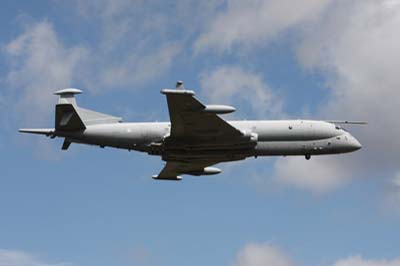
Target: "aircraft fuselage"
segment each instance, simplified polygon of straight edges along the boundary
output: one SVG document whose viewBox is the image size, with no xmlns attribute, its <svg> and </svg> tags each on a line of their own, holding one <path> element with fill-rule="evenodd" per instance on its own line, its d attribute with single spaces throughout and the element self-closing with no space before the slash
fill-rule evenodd
<svg viewBox="0 0 400 266">
<path fill-rule="evenodd" d="M 342 123 L 349 124 L 361 124 L 365 122 L 356 122 L 340 121 L 333 122 L 306 120 L 225 121 L 220 115 L 236 111 L 234 107 L 223 105 L 205 105 L 194 97 L 194 92 L 183 88 L 182 82 L 177 82 L 176 90 L 165 89 L 160 92 L 167 97 L 170 122 L 123 123 L 121 118 L 78 107 L 74 96 L 81 93 L 79 89 L 70 88 L 61 90 L 54 93 L 60 97 L 55 109 L 55 129 L 20 129 L 20 132 L 45 135 L 53 138 L 58 137 L 65 138 L 61 150 L 67 150 L 71 143 L 78 143 L 145 152 L 151 155 L 160 156 L 166 163 L 160 173 L 152 177 L 161 180 L 181 180 L 180 174 L 199 175 L 219 174 L 221 170 L 210 166 L 223 162 L 242 160 L 248 157 L 303 155 L 309 160 L 312 155 L 335 154 L 351 152 L 361 148 L 361 144 L 349 133 L 337 125 Z"/>
<path fill-rule="evenodd" d="M 206 157 L 221 155 L 235 159 L 252 156 L 293 155 L 312 155 L 333 154 L 351 152 L 361 148 L 361 144 L 348 132 L 334 124 L 322 121 L 302 120 L 288 120 L 270 121 L 228 121 L 229 124 L 253 137 L 253 145 L 238 143 L 223 143 L 223 136 L 218 140 L 218 144 L 205 147 L 198 142 L 190 146 L 190 141 L 186 140 L 184 145 L 179 143 L 171 144 L 167 147 L 163 142 L 170 135 L 170 122 L 152 122 L 105 124 L 88 126 L 85 130 L 78 132 L 55 132 L 55 135 L 68 138 L 73 142 L 125 149 L 146 152 L 150 154 L 163 156 L 170 152 L 179 157 L 179 153 L 183 157 L 191 156 Z M 210 143 L 205 132 L 205 139 Z"/>
</svg>

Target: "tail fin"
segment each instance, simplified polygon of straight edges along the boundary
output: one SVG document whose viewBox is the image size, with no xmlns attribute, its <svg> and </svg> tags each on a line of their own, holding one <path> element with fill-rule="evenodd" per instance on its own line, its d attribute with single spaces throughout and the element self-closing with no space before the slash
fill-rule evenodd
<svg viewBox="0 0 400 266">
<path fill-rule="evenodd" d="M 55 92 L 55 94 L 60 96 L 58 103 L 56 106 L 56 113 L 55 126 L 56 130 L 69 131 L 74 131 L 83 130 L 89 125 L 109 123 L 116 123 L 122 121 L 121 118 L 112 116 L 78 107 L 77 102 L 76 104 L 75 94 L 81 94 L 82 91 L 72 88 L 68 88 Z"/>
<path fill-rule="evenodd" d="M 57 104 L 56 106 L 55 119 L 55 126 L 56 130 L 65 131 L 75 131 L 87 129 L 84 123 L 74 107 L 74 105 L 70 104 Z"/>
<path fill-rule="evenodd" d="M 60 96 L 58 103 L 56 106 L 55 115 L 55 129 L 62 131 L 73 131 L 84 130 L 86 127 L 84 123 L 76 110 L 77 106 L 76 101 L 74 95 L 82 93 L 82 91 L 75 89 L 69 88 L 71 89 L 65 89 L 55 92 L 55 94 Z"/>
</svg>

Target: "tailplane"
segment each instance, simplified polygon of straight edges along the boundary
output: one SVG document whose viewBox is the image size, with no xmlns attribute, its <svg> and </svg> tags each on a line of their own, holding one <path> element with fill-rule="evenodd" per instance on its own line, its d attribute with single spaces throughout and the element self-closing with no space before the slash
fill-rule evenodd
<svg viewBox="0 0 400 266">
<path fill-rule="evenodd" d="M 67 131 L 76 131 L 83 130 L 89 125 L 112 123 L 117 123 L 122 121 L 121 118 L 78 107 L 75 97 L 76 94 L 81 94 L 82 91 L 72 88 L 68 88 L 55 92 L 55 94 L 60 96 L 56 109 L 55 126 L 56 130 Z"/>
<path fill-rule="evenodd" d="M 24 133 L 38 134 L 45 135 L 52 138 L 59 136 L 65 137 L 62 149 L 67 150 L 70 145 L 74 140 L 70 138 L 76 132 L 84 131 L 89 125 L 104 124 L 117 123 L 122 121 L 121 118 L 105 114 L 78 107 L 75 97 L 76 93 L 81 95 L 82 91 L 72 88 L 68 88 L 55 92 L 54 94 L 59 96 L 59 100 L 55 107 L 55 128 L 51 129 L 43 128 L 45 129 L 20 129 L 19 132 Z"/>
</svg>

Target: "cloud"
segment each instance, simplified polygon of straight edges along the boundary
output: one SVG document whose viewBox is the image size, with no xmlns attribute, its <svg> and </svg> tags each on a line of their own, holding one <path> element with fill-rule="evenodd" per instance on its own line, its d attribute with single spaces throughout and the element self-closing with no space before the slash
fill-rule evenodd
<svg viewBox="0 0 400 266">
<path fill-rule="evenodd" d="M 135 84 L 142 84 L 155 78 L 161 73 L 166 72 L 171 65 L 174 57 L 178 54 L 179 49 L 179 45 L 171 43 L 159 48 L 153 53 L 140 56 L 137 54 L 133 54 L 121 62 L 106 66 L 101 69 L 98 76 L 97 84 L 109 89 L 117 87 L 123 87 Z"/>
<path fill-rule="evenodd" d="M 400 155 L 400 142 L 396 141 L 400 133 L 400 124 L 396 122 L 400 111 L 400 76 L 396 73 L 400 66 L 400 36 L 394 34 L 400 26 L 400 5 L 390 1 L 339 1 L 317 22 L 308 26 L 302 33 L 301 42 L 295 46 L 299 62 L 306 70 L 319 72 L 327 79 L 327 85 L 330 89 L 330 96 L 327 102 L 320 106 L 319 117 L 325 117 L 331 119 L 366 120 L 370 123 L 366 126 L 347 127 L 360 141 L 364 145 L 362 150 L 348 156 L 339 156 L 319 158 L 312 158 L 310 163 L 293 158 L 277 160 L 275 166 L 277 178 L 285 183 L 316 191 L 329 190 L 355 177 L 359 178 L 366 176 L 380 178 L 393 178 L 399 170 L 398 159 Z M 313 169 L 312 173 L 306 169 Z"/>
<path fill-rule="evenodd" d="M 76 0 L 78 10 L 82 17 L 91 21 L 95 20 L 100 26 L 98 31 L 99 39 L 97 46 L 92 47 L 92 71 L 87 75 L 92 78 L 86 79 L 87 87 L 94 87 L 98 90 L 102 90 L 121 88 L 141 87 L 147 83 L 155 80 L 170 70 L 175 64 L 179 64 L 179 59 L 186 56 L 184 47 L 190 47 L 191 36 L 195 35 L 203 23 L 216 12 L 216 7 L 220 5 L 222 0 L 202 1 L 177 1 L 173 3 L 158 0 L 144 1 L 113 0 L 90 1 Z"/>
<path fill-rule="evenodd" d="M 348 258 L 339 260 L 335 262 L 333 266 L 400 266 L 400 259 L 388 260 L 382 259 L 384 260 L 366 260 L 364 259 L 360 256 L 353 256 Z"/>
<path fill-rule="evenodd" d="M 124 0 L 112 1 L 108 0 L 98 1 L 84 1 L 76 0 L 79 13 L 83 14 L 84 18 L 100 25 L 97 32 L 99 40 L 91 46 L 92 55 L 87 76 L 85 80 L 87 86 L 95 90 L 128 89 L 141 86 L 165 74 L 172 65 L 174 59 L 181 51 L 181 46 L 169 31 L 176 19 L 157 9 L 150 9 L 148 1 L 130 1 Z M 160 4 L 159 1 L 150 1 L 155 3 Z"/>
<path fill-rule="evenodd" d="M 388 211 L 396 210 L 400 211 L 400 207 L 399 209 L 400 203 L 400 170 L 394 177 L 387 182 L 386 183 L 385 193 L 384 206 L 384 210 L 390 210 Z"/>
<path fill-rule="evenodd" d="M 38 124 L 47 121 L 53 113 L 54 97 L 52 93 L 59 89 L 79 85 L 94 92 L 113 89 L 130 89 L 142 85 L 159 77 L 171 67 L 174 59 L 180 52 L 180 45 L 174 40 L 159 40 L 156 33 L 161 31 L 156 24 L 148 25 L 154 20 L 154 16 L 144 21 L 131 21 L 126 13 L 125 2 L 107 1 L 106 5 L 101 9 L 103 13 L 98 17 L 101 21 L 99 29 L 100 35 L 100 41 L 95 43 L 85 40 L 68 46 L 66 40 L 62 39 L 50 21 L 46 20 L 25 25 L 22 32 L 14 39 L 3 45 L 2 53 L 6 56 L 8 64 L 8 73 L 3 78 L 5 85 L 10 89 L 1 96 L 8 104 L 4 107 L 16 109 L 15 113 L 23 114 L 23 120 Z M 92 15 L 95 22 L 96 15 Z M 163 25 L 162 20 L 159 25 Z"/>
<path fill-rule="evenodd" d="M 394 34 L 400 26 L 400 4 L 396 1 L 385 0 L 331 1 L 262 1 L 245 2 L 230 0 L 211 22 L 195 43 L 195 48 L 199 51 L 209 49 L 220 51 L 229 50 L 237 46 L 246 47 L 259 46 L 276 39 L 279 35 L 289 31 L 293 32 L 296 37 L 292 44 L 301 67 L 307 71 L 314 71 L 323 76 L 329 89 L 329 99 L 319 106 L 318 117 L 329 119 L 364 120 L 370 123 L 366 126 L 356 126 L 347 128 L 363 143 L 363 150 L 349 155 L 314 158 L 308 163 L 300 158 L 279 158 L 275 164 L 275 177 L 279 182 L 304 189 L 320 192 L 331 190 L 352 179 L 367 176 L 374 176 L 378 178 L 393 178 L 399 170 L 400 142 L 396 141 L 400 133 L 400 125 L 397 116 L 400 111 L 400 76 L 396 73 L 400 66 L 400 35 Z M 265 108 L 260 114 L 264 116 L 282 113 L 282 101 L 274 107 L 272 98 L 277 97 L 265 83 L 261 75 L 245 70 L 239 66 L 223 66 L 213 71 L 202 75 L 202 84 L 204 92 L 211 100 L 250 105 L 250 109 L 261 106 Z"/>
<path fill-rule="evenodd" d="M 351 173 L 351 167 L 347 167 L 346 160 L 348 161 L 349 156 L 345 155 L 338 155 L 340 156 L 333 155 L 333 157 L 324 156 L 314 157 L 307 162 L 304 157 L 288 157 L 280 158 L 274 163 L 275 177 L 275 181 L 281 184 L 290 185 L 295 187 L 320 193 L 329 191 L 347 182 L 352 177 L 347 173 Z"/>
<path fill-rule="evenodd" d="M 284 266 L 303 265 L 299 263 L 292 261 L 287 254 L 283 251 L 275 246 L 269 244 L 251 243 L 246 245 L 237 253 L 234 265 L 237 266 Z M 400 266 L 400 258 L 390 259 L 366 259 L 359 255 L 351 256 L 346 258 L 340 259 L 329 265 L 336 266 Z"/>
<path fill-rule="evenodd" d="M 62 262 L 64 263 L 51 263 L 45 262 L 30 254 L 22 251 L 4 249 L 0 249 L 0 266 L 71 266 L 74 264 Z"/>
<path fill-rule="evenodd" d="M 328 7 L 331 0 L 317 0 L 299 1 L 283 0 L 279 1 L 269 0 L 254 0 L 250 1 L 228 0 L 226 3 L 226 7 L 213 18 L 204 32 L 199 37 L 194 45 L 196 51 L 202 51 L 208 49 L 213 49 L 217 51 L 222 52 L 232 49 L 235 45 L 250 46 L 258 45 L 272 40 L 283 32 L 301 24 L 314 20 Z"/>
<path fill-rule="evenodd" d="M 67 47 L 62 44 L 52 26 L 48 21 L 43 21 L 29 27 L 17 37 L 6 45 L 3 51 L 7 56 L 10 64 L 10 68 L 5 81 L 12 91 L 8 94 L 7 107 L 10 111 L 15 108 L 14 112 L 22 113 L 25 119 L 34 122 L 42 122 L 46 120 L 53 109 L 54 97 L 52 94 L 55 90 L 71 86 L 78 77 L 78 74 L 83 63 L 87 58 L 87 50 L 82 46 L 78 46 Z"/>
<path fill-rule="evenodd" d="M 289 266 L 293 265 L 290 259 L 279 249 L 271 245 L 267 244 L 248 244 L 239 251 L 236 258 L 234 265 L 237 266 L 264 266 L 268 265 L 279 266 Z"/>
<path fill-rule="evenodd" d="M 233 66 L 225 65 L 217 68 L 211 72 L 201 74 L 201 83 L 202 91 L 213 103 L 227 103 L 235 105 L 240 105 L 242 108 L 246 106 L 261 117 L 276 117 L 282 115 L 282 104 L 280 98 L 276 95 L 273 92 L 265 82 L 260 74 L 248 71 L 239 66 Z"/>
<path fill-rule="evenodd" d="M 396 73 L 400 66 L 400 36 L 393 34 L 400 26 L 400 5 L 388 5 L 389 1 L 377 1 L 358 1 L 346 2 L 336 7 L 320 25 L 307 32 L 302 43 L 298 49 L 299 60 L 304 66 L 322 71 L 328 80 L 332 92 L 332 96 L 327 106 L 322 108 L 325 115 L 329 114 L 339 118 L 367 120 L 370 125 L 356 130 L 357 134 L 364 143 L 365 148 L 363 161 L 369 160 L 372 166 L 381 168 L 386 167 L 392 168 L 398 164 L 397 159 L 400 155 L 400 142 L 394 141 L 400 133 L 400 124 L 395 122 L 400 111 L 400 92 L 398 88 L 400 84 L 400 76 Z"/>
</svg>

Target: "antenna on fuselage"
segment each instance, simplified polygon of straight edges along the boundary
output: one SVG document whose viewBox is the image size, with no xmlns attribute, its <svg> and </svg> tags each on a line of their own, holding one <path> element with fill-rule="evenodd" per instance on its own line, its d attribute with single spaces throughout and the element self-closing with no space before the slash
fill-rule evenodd
<svg viewBox="0 0 400 266">
<path fill-rule="evenodd" d="M 183 83 L 184 82 L 180 80 L 178 81 L 177 81 L 176 85 L 176 89 L 179 90 L 185 90 Z"/>
<path fill-rule="evenodd" d="M 325 121 L 333 124 L 341 124 L 358 125 L 365 125 L 369 123 L 365 121 L 355 121 L 339 120 L 327 120 L 329 121 Z"/>
</svg>

